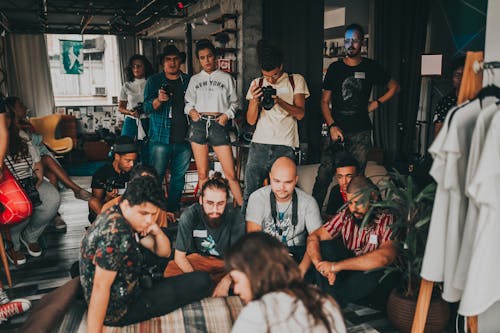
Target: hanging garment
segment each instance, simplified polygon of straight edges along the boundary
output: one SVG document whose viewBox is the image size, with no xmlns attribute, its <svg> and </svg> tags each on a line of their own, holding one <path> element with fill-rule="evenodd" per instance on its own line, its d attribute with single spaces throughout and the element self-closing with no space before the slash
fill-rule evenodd
<svg viewBox="0 0 500 333">
<path fill-rule="evenodd" d="M 457 265 L 453 282 L 453 286 L 458 289 L 464 290 L 466 277 L 468 270 L 477 223 L 479 212 L 478 202 L 474 199 L 477 194 L 478 186 L 476 178 L 478 164 L 481 158 L 486 135 L 490 126 L 491 121 L 499 108 L 495 103 L 482 110 L 477 118 L 470 146 L 470 150 L 465 182 L 466 184 L 465 194 L 468 199 L 468 205 L 463 234 L 459 255 Z"/>
<path fill-rule="evenodd" d="M 475 193 L 472 193 L 480 208 L 467 276 L 459 309 L 460 314 L 468 316 L 477 315 L 485 311 L 496 302 L 500 300 L 500 266 L 499 262 L 500 246 L 500 160 L 500 112 L 496 112 L 492 120 L 485 139 L 480 161 L 475 174 L 474 183 L 477 187 Z"/>
<path fill-rule="evenodd" d="M 482 51 L 478 52 L 467 52 L 462 79 L 458 96 L 458 100 L 457 103 L 460 104 L 467 100 L 470 100 L 476 97 L 478 93 L 483 87 L 483 77 L 482 72 L 476 73 L 473 70 L 473 65 L 476 60 L 482 62 L 484 58 Z"/>
</svg>

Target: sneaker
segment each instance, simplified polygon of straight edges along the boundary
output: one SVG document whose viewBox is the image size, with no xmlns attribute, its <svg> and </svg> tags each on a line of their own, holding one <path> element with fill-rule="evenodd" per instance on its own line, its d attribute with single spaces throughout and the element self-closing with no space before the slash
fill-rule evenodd
<svg viewBox="0 0 500 333">
<path fill-rule="evenodd" d="M 6 304 L 10 302 L 10 300 L 6 292 L 1 288 L 0 289 L 0 305 Z"/>
<path fill-rule="evenodd" d="M 25 246 L 29 254 L 33 257 L 38 257 L 42 254 L 42 250 L 38 242 L 30 243 L 26 242 L 23 238 L 21 233 L 20 238 L 20 240 Z"/>
<path fill-rule="evenodd" d="M 25 264 L 26 262 L 26 258 L 25 254 L 21 251 L 20 250 L 16 251 L 12 249 L 7 251 L 6 252 L 7 256 L 10 262 L 15 265 L 19 266 Z"/>
<path fill-rule="evenodd" d="M 15 299 L 9 303 L 2 305 L 0 305 L 0 323 L 7 320 L 12 317 L 16 315 L 22 314 L 27 311 L 31 308 L 31 303 L 29 300 L 25 299 Z"/>
<path fill-rule="evenodd" d="M 58 231 L 67 229 L 67 225 L 60 215 L 58 213 L 52 221 L 52 226 Z"/>
<path fill-rule="evenodd" d="M 81 189 L 74 193 L 75 197 L 75 198 L 80 199 L 85 201 L 89 201 L 92 197 L 92 193 L 84 189 Z"/>
</svg>

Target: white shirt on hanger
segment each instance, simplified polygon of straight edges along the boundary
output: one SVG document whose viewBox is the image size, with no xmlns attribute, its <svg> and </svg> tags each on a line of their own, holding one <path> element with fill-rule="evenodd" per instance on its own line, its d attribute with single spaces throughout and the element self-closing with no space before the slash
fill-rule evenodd
<svg viewBox="0 0 500 333">
<path fill-rule="evenodd" d="M 476 230 L 479 211 L 478 204 L 475 199 L 478 184 L 474 182 L 477 171 L 478 164 L 481 158 L 485 138 L 492 119 L 498 109 L 497 104 L 491 104 L 482 110 L 477 118 L 470 146 L 469 158 L 468 163 L 465 181 L 466 185 L 465 194 L 468 198 L 468 205 L 463 234 L 457 265 L 453 282 L 453 286 L 458 289 L 463 290 L 465 285 L 466 275 L 468 271 L 474 238 Z"/>
<path fill-rule="evenodd" d="M 475 234 L 467 277 L 458 313 L 467 316 L 477 315 L 485 311 L 496 302 L 500 300 L 500 267 L 499 263 L 500 245 L 500 131 L 500 112 L 497 112 L 494 116 L 484 142 L 483 151 L 475 175 L 474 183 L 477 184 L 477 191 L 473 194 L 480 207 L 480 212 Z"/>
</svg>

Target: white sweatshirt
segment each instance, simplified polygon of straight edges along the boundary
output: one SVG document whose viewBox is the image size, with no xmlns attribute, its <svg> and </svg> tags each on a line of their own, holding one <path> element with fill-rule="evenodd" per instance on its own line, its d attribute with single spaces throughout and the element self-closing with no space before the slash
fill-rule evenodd
<svg viewBox="0 0 500 333">
<path fill-rule="evenodd" d="M 196 109 L 199 113 L 218 112 L 226 114 L 229 119 L 234 119 L 238 106 L 238 99 L 236 91 L 236 86 L 234 78 L 229 74 L 218 69 L 209 74 L 203 70 L 199 73 L 191 77 L 185 96 L 185 114 L 189 114 L 190 109 Z"/>
</svg>

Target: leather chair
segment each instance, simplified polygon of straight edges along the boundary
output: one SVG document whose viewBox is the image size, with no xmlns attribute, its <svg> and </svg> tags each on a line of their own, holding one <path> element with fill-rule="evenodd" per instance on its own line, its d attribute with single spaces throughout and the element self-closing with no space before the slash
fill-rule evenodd
<svg viewBox="0 0 500 333">
<path fill-rule="evenodd" d="M 46 146 L 57 155 L 61 155 L 67 153 L 71 151 L 73 147 L 73 141 L 70 137 L 66 137 L 58 139 L 56 137 L 56 130 L 61 120 L 61 115 L 55 114 L 41 117 L 34 117 L 29 119 L 31 123 L 35 129 L 35 131 L 43 136 L 43 141 Z"/>
</svg>

